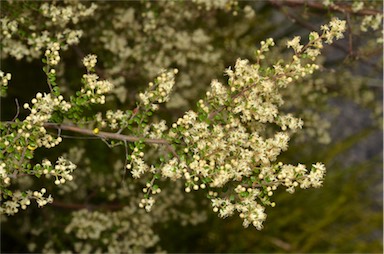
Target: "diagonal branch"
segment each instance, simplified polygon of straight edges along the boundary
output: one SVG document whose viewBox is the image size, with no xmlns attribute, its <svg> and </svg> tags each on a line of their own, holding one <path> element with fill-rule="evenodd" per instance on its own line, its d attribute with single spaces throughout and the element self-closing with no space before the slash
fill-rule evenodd
<svg viewBox="0 0 384 254">
<path fill-rule="evenodd" d="M 289 6 L 293 7 L 302 6 L 308 7 L 314 9 L 322 10 L 327 11 L 329 10 L 337 12 L 346 13 L 352 13 L 355 15 L 364 16 L 369 15 L 373 15 L 382 14 L 382 11 L 373 9 L 362 9 L 356 12 L 353 11 L 351 5 L 343 5 L 333 4 L 326 6 L 319 1 L 301 0 L 286 0 L 282 1 L 272 0 L 268 0 L 273 4 L 279 3 L 281 5 Z"/>
<path fill-rule="evenodd" d="M 174 148 L 169 141 L 168 141 L 164 139 L 157 139 L 143 138 L 134 136 L 130 136 L 117 133 L 113 133 L 100 131 L 96 134 L 92 130 L 78 127 L 73 125 L 61 124 L 49 123 L 45 123 L 44 126 L 46 128 L 54 128 L 54 129 L 70 131 L 83 134 L 90 136 L 94 136 L 99 137 L 103 139 L 111 139 L 123 141 L 128 142 L 135 142 L 140 141 L 149 144 L 165 145 L 167 150 L 173 154 L 176 158 L 180 159 Z"/>
<path fill-rule="evenodd" d="M 92 130 L 78 127 L 73 125 L 62 124 L 50 123 L 45 123 L 44 126 L 46 128 L 51 128 L 65 130 L 83 134 L 91 136 L 95 136 L 106 139 L 111 139 L 124 141 L 133 142 L 141 141 L 145 143 L 151 144 L 155 144 L 170 145 L 170 144 L 167 140 L 163 139 L 154 139 L 142 138 L 134 136 L 130 136 L 116 133 L 105 132 L 101 131 L 96 134 Z"/>
</svg>

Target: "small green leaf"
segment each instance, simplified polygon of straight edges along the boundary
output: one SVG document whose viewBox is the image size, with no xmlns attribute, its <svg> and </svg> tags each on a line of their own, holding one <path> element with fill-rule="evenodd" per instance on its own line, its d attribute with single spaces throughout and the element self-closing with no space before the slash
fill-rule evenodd
<svg viewBox="0 0 384 254">
<path fill-rule="evenodd" d="M 248 197 L 249 195 L 249 193 L 247 192 L 241 192 L 240 195 L 242 197 Z"/>
<path fill-rule="evenodd" d="M 15 153 L 14 156 L 16 160 L 20 160 L 21 159 L 21 155 L 19 153 Z"/>
<path fill-rule="evenodd" d="M 27 159 L 32 159 L 33 157 L 33 153 L 31 151 L 27 150 L 26 149 L 25 156 Z"/>
<path fill-rule="evenodd" d="M 24 147 L 25 145 L 26 147 L 26 143 L 25 139 L 21 138 L 20 140 L 19 138 L 20 145 Z"/>
</svg>

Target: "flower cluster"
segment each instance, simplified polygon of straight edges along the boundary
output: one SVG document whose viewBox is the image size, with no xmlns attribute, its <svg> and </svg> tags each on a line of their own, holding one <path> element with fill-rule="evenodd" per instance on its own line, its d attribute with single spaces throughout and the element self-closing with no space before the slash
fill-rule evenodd
<svg viewBox="0 0 384 254">
<path fill-rule="evenodd" d="M 63 49 L 67 49 L 69 45 L 75 45 L 79 43 L 80 42 L 80 38 L 83 34 L 83 31 L 81 30 L 77 30 L 65 29 L 62 34 L 62 35 L 63 36 L 59 35 L 56 37 L 61 40 L 66 42 L 67 43 L 63 45 Z"/>
<path fill-rule="evenodd" d="M 47 48 L 53 42 L 63 43 L 62 48 L 67 49 L 69 45 L 73 45 L 78 43 L 84 31 L 67 28 L 71 23 L 76 24 L 83 19 L 91 16 L 98 6 L 92 2 L 89 7 L 80 3 L 72 3 L 65 6 L 58 6 L 54 3 L 44 3 L 39 6 L 40 15 L 34 20 L 30 19 L 30 10 L 21 8 L 17 3 L 9 2 L 4 5 L 9 5 L 8 8 L 14 8 L 23 13 L 17 19 L 11 20 L 6 16 L 1 18 L 2 32 L 4 37 L 2 40 L 2 59 L 11 56 L 19 60 L 25 57 L 29 59 L 38 59 L 45 52 L 41 50 Z M 44 30 L 41 30 L 37 23 L 43 24 Z M 59 33 L 56 29 L 50 29 L 58 26 L 61 28 Z M 51 56 L 54 60 L 56 56 Z M 57 62 L 53 60 L 53 65 Z M 26 34 L 30 36 L 23 36 Z"/>
<path fill-rule="evenodd" d="M 363 9 L 364 7 L 364 2 L 354 1 L 352 5 L 352 10 L 353 12 L 357 12 Z"/>
<path fill-rule="evenodd" d="M 161 170 L 161 175 L 172 180 L 173 181 L 177 181 L 175 180 L 179 179 L 185 174 L 189 174 L 187 171 L 187 166 L 185 162 L 178 162 L 177 158 L 173 158 L 163 165 L 160 170 Z M 185 175 L 186 179 L 188 178 L 187 175 Z"/>
<path fill-rule="evenodd" d="M 93 103 L 104 104 L 105 102 L 105 94 L 109 92 L 113 89 L 113 84 L 110 82 L 106 80 L 97 80 L 100 78 L 95 74 L 84 74 L 83 77 L 84 86 L 81 90 L 80 92 L 86 96 L 92 104 Z"/>
<path fill-rule="evenodd" d="M 55 177 L 55 183 L 56 185 L 63 184 L 68 180 L 68 181 L 72 181 L 74 177 L 70 174 L 76 169 L 76 165 L 62 157 L 59 157 L 54 167 L 52 167 L 52 163 L 48 160 L 44 160 L 41 165 L 42 173 L 46 175 L 48 177 L 52 176 Z M 35 170 L 41 167 L 38 163 L 34 168 Z"/>
<path fill-rule="evenodd" d="M 39 191 L 41 192 L 37 191 L 31 192 L 33 191 L 27 191 L 24 193 L 17 191 L 12 194 L 12 200 L 8 200 L 4 202 L 2 202 L 2 204 L 0 208 L 0 214 L 2 214 L 13 215 L 19 211 L 19 207 L 20 208 L 24 210 L 31 204 L 30 200 L 35 199 L 38 205 L 38 207 L 42 207 L 49 203 L 53 201 L 52 197 L 49 195 L 48 197 L 44 197 L 45 192 L 46 194 L 46 190 L 47 189 L 43 188 Z"/>
<path fill-rule="evenodd" d="M 52 66 L 54 66 L 58 64 L 60 60 L 59 49 L 60 51 L 60 45 L 58 42 L 48 43 L 48 48 L 45 52 L 45 55 L 47 59 L 47 63 Z"/>
<path fill-rule="evenodd" d="M 299 36 L 295 36 L 293 39 L 287 42 L 287 46 L 288 48 L 292 48 L 295 52 L 296 53 L 300 53 L 303 47 L 304 46 L 300 44 L 301 37 Z"/>
<path fill-rule="evenodd" d="M 134 117 L 135 117 L 132 111 L 130 110 L 124 111 L 117 109 L 119 110 L 108 110 L 105 114 L 105 118 L 103 118 L 103 113 L 99 112 L 95 115 L 96 125 L 100 128 L 108 128 L 112 130 L 117 130 L 120 132 L 127 127 L 132 125 Z"/>
<path fill-rule="evenodd" d="M 103 239 L 100 242 L 100 247 L 102 247 L 102 252 L 115 253 L 120 252 L 123 250 L 129 252 L 143 252 L 147 248 L 153 246 L 159 239 L 157 235 L 155 235 L 151 227 L 154 221 L 152 220 L 150 216 L 143 211 L 128 206 L 119 211 L 113 212 L 102 212 L 96 211 L 90 212 L 86 210 L 82 210 L 74 212 L 71 222 L 66 226 L 65 231 L 66 233 L 75 235 L 78 240 L 89 240 Z M 83 241 L 79 241 L 74 244 L 75 251 L 84 251 L 85 245 Z M 98 251 L 90 246 L 89 252 Z M 132 228 L 136 228 L 133 232 Z"/>
<path fill-rule="evenodd" d="M 244 186 L 238 185 L 234 190 L 236 194 L 242 197 L 241 203 L 233 204 L 230 199 L 226 198 L 212 198 L 211 200 L 214 212 L 219 212 L 219 216 L 223 218 L 230 216 L 234 213 L 235 210 L 239 212 L 239 217 L 243 219 L 243 226 L 247 227 L 251 224 L 260 230 L 263 228 L 262 224 L 266 217 L 267 216 L 264 211 L 266 209 L 255 201 L 260 194 L 260 190 L 249 188 L 245 188 Z"/>
<path fill-rule="evenodd" d="M 83 75 L 82 78 L 83 87 L 78 91 L 74 95 L 70 96 L 71 105 L 71 109 L 67 112 L 67 117 L 74 120 L 79 121 L 83 118 L 82 113 L 85 109 L 89 109 L 91 104 L 104 104 L 106 101 L 106 94 L 110 93 L 113 90 L 114 86 L 109 80 L 99 80 L 99 76 L 95 74 L 93 68 L 97 61 L 96 56 L 92 55 L 88 55 L 83 59 L 83 63 L 86 67 L 88 73 Z M 95 120 L 102 126 L 100 127 L 105 127 L 106 123 L 102 118 L 102 113 L 97 113 L 99 114 L 95 114 Z M 47 73 L 48 77 L 51 75 Z"/>
<path fill-rule="evenodd" d="M 63 6 L 63 7 L 52 4 L 45 3 L 40 6 L 41 13 L 46 17 L 50 19 L 50 21 L 56 25 L 60 25 L 61 27 L 65 27 L 70 21 L 74 24 L 78 23 L 80 18 L 83 17 L 91 16 L 97 8 L 97 4 L 93 3 L 88 7 L 80 3 L 75 3 L 72 5 Z"/>
<path fill-rule="evenodd" d="M 85 211 L 79 211 L 74 217 L 72 223 L 66 227 L 66 232 L 69 233 L 76 228 L 76 236 L 80 239 L 99 239 L 102 233 L 106 228 L 111 227 L 112 223 L 107 216 L 97 211 L 90 214 Z M 89 220 L 81 219 L 81 216 L 90 216 Z"/>
<path fill-rule="evenodd" d="M 373 30 L 378 30 L 381 25 L 382 25 L 383 21 L 383 16 L 382 14 L 378 14 L 374 16 L 372 15 L 365 16 L 363 19 L 360 27 L 361 31 L 366 32 L 368 31 L 368 28 L 370 28 Z"/>
<path fill-rule="evenodd" d="M 0 97 L 4 97 L 6 94 L 7 89 L 8 87 L 8 83 L 11 79 L 11 75 L 10 73 L 6 73 L 6 74 L 2 71 L 0 71 L 0 77 L 1 81 L 0 88 Z"/>
<path fill-rule="evenodd" d="M 323 31 L 323 35 L 325 39 L 325 43 L 332 44 L 334 39 L 338 40 L 344 37 L 343 33 L 345 32 L 346 28 L 346 21 L 344 20 L 340 20 L 336 18 L 333 18 L 328 25 L 325 25 L 321 26 L 321 30 Z"/>
<path fill-rule="evenodd" d="M 270 47 L 276 46 L 275 45 L 274 40 L 271 38 L 269 38 L 265 41 L 261 41 L 260 44 L 261 45 L 260 49 L 257 50 L 256 53 L 258 61 L 259 61 L 265 58 L 265 57 L 264 53 L 269 51 Z"/>
<path fill-rule="evenodd" d="M 175 75 L 179 72 L 177 71 L 179 70 L 175 69 L 172 71 L 167 71 L 169 72 L 164 71 L 156 78 L 154 82 L 151 82 L 147 85 L 149 85 L 149 90 L 139 94 L 140 99 L 145 106 L 156 103 L 160 103 L 167 102 L 169 99 L 170 94 L 175 83 L 175 79 L 174 81 Z"/>
<path fill-rule="evenodd" d="M 10 178 L 7 173 L 5 169 L 6 165 L 3 161 L 0 165 L 0 180 L 1 178 L 3 183 L 6 187 L 7 186 L 10 184 Z"/>
<path fill-rule="evenodd" d="M 145 198 L 141 199 L 140 204 L 139 202 L 139 207 L 142 208 L 146 208 L 144 209 L 148 212 L 150 212 L 155 202 L 155 199 L 152 197 L 147 197 L 149 198 Z M 159 190 L 161 189 L 156 189 Z"/>
<path fill-rule="evenodd" d="M 300 40 L 301 40 L 300 36 L 297 36 L 287 42 L 287 48 L 293 48 L 296 54 L 304 54 L 309 56 L 313 61 L 320 53 L 320 49 L 324 48 L 323 47 L 323 41 L 326 43 L 331 44 L 335 38 L 337 40 L 343 38 L 343 33 L 346 29 L 346 22 L 335 18 L 330 21 L 330 24 L 322 25 L 321 29 L 323 32 L 321 36 L 316 32 L 311 32 L 309 36 L 309 42 L 306 47 L 300 44 Z"/>
<path fill-rule="evenodd" d="M 132 178 L 140 178 L 144 173 L 149 172 L 150 168 L 145 162 L 142 158 L 144 155 L 144 153 L 139 151 L 136 147 L 133 152 L 130 156 L 131 162 L 125 166 L 129 170 L 131 170 Z"/>
<path fill-rule="evenodd" d="M 211 80 L 213 76 L 219 75 L 227 62 L 233 59 L 227 59 L 227 51 L 236 48 L 242 48 L 244 55 L 252 54 L 254 48 L 250 45 L 244 46 L 251 41 L 239 39 L 243 31 L 251 30 L 253 22 L 243 22 L 246 20 L 255 19 L 254 8 L 231 0 L 229 1 L 164 1 L 136 3 L 141 7 L 137 9 L 129 4 L 124 8 L 115 8 L 111 11 L 102 13 L 104 19 L 111 20 L 112 29 L 107 29 L 107 23 L 100 22 L 98 27 L 87 32 L 92 40 L 114 57 L 110 59 L 110 64 L 106 70 L 107 74 L 116 87 L 114 92 L 122 102 L 127 101 L 127 89 L 125 83 L 130 82 L 129 75 L 140 76 L 145 76 L 151 79 L 157 75 L 161 69 L 179 68 L 180 72 L 172 99 L 167 104 L 167 108 L 187 110 L 188 103 L 199 93 L 205 90 L 205 84 Z M 206 12 L 212 12 L 216 15 L 226 15 L 230 20 L 231 24 L 224 29 L 216 29 L 216 23 L 207 22 L 202 26 L 194 24 L 193 20 L 205 19 Z M 226 37 L 225 41 L 219 42 L 225 47 L 217 47 L 212 43 L 216 36 L 220 38 Z M 245 15 L 227 15 L 230 12 Z M 157 54 L 152 54 L 149 49 L 154 49 Z M 229 38 L 228 34 L 233 34 Z"/>
<path fill-rule="evenodd" d="M 47 94 L 37 93 L 35 98 L 31 102 L 32 105 L 26 103 L 23 105 L 24 109 L 29 109 L 31 113 L 27 116 L 18 132 L 18 133 L 23 135 L 24 137 L 29 138 L 31 132 L 36 133 L 35 142 L 38 147 L 44 146 L 45 147 L 50 148 L 56 145 L 62 141 L 60 137 L 56 139 L 50 135 L 46 133 L 46 129 L 44 128 L 44 124 L 49 121 L 54 111 L 58 111 L 67 112 L 71 108 L 71 104 L 64 100 L 63 95 L 56 98 L 51 95 L 53 94 Z M 35 149 L 35 147 L 31 149 Z"/>
<path fill-rule="evenodd" d="M 4 17 L 6 18 L 1 19 L 1 22 L 2 34 L 5 38 L 10 39 L 12 35 L 12 34 L 16 33 L 18 28 L 18 24 L 17 21 L 13 20 L 11 22 L 8 18 Z"/>
<path fill-rule="evenodd" d="M 10 184 L 10 180 L 16 176 L 18 172 L 20 174 L 25 173 L 38 176 L 44 175 L 48 178 L 55 177 L 55 185 L 64 184 L 66 180 L 71 181 L 74 177 L 70 174 L 76 169 L 76 165 L 60 156 L 53 166 L 50 160 L 44 159 L 41 164 L 35 164 L 31 171 L 28 167 L 17 172 L 12 172 L 6 169 L 6 165 L 4 162 L 0 164 L 0 173 L 1 185 L 3 192 L 3 198 L 10 197 L 4 201 L 3 201 L 0 209 L 0 213 L 5 213 L 9 215 L 19 212 L 18 207 L 20 207 L 24 210 L 30 203 L 30 199 L 35 199 L 39 207 L 41 207 L 53 201 L 51 195 L 44 197 L 44 195 L 47 191 L 43 187 L 40 192 L 36 191 L 33 192 L 29 190 L 24 192 L 17 191 L 13 193 L 4 187 L 11 185 Z"/>
<path fill-rule="evenodd" d="M 47 198 L 43 197 L 45 189 L 40 193 L 28 191 L 18 194 L 18 192 L 12 192 L 8 187 L 14 178 L 30 175 L 40 176 L 47 173 L 51 169 L 51 164 L 48 160 L 44 161 L 42 165 L 38 164 L 32 166 L 30 161 L 34 156 L 34 150 L 41 147 L 51 148 L 59 144 L 63 140 L 60 136 L 56 138 L 47 132 L 45 124 L 50 120 L 55 111 L 68 111 L 71 105 L 65 101 L 62 96 L 54 97 L 50 94 L 45 94 L 37 93 L 36 97 L 32 99 L 31 106 L 26 102 L 23 107 L 30 110 L 30 114 L 21 122 L 19 121 L 10 126 L 4 125 L 0 126 L 3 135 L 0 139 L 0 145 L 2 149 L 0 182 L 0 186 L 5 200 L 2 205 L 1 212 L 9 214 L 13 214 L 20 211 L 16 208 L 20 206 L 24 210 L 29 203 L 29 199 L 35 198 L 39 206 L 43 206 L 53 200 L 50 196 Z M 75 168 L 69 163 L 59 158 L 57 168 L 58 172 L 55 176 L 65 177 L 67 179 L 72 178 L 67 174 Z"/>
<path fill-rule="evenodd" d="M 102 127 L 104 127 L 107 125 L 106 120 L 109 124 L 108 125 L 112 130 L 122 128 L 124 128 L 127 123 L 128 120 L 130 115 L 129 113 L 125 114 L 123 111 L 119 110 L 114 111 L 110 110 L 109 109 L 106 113 L 106 119 L 104 120 L 101 119 L 97 122 L 100 122 Z"/>
<path fill-rule="evenodd" d="M 332 6 L 335 10 L 339 9 L 343 12 L 347 10 L 343 8 L 348 7 L 351 9 L 353 13 L 358 13 L 363 14 L 361 18 L 357 18 L 358 16 L 355 17 L 360 27 L 360 31 L 364 32 L 368 32 L 368 30 L 378 31 L 381 32 L 376 34 L 377 36 L 376 42 L 383 43 L 382 35 L 382 31 L 378 30 L 383 24 L 383 14 L 379 12 L 376 14 L 368 14 L 364 13 L 364 8 L 369 11 L 373 10 L 380 5 L 379 3 L 374 1 L 370 2 L 366 1 L 353 1 L 351 5 L 347 6 L 341 1 L 338 3 L 332 0 L 323 0 L 323 5 L 328 6 Z"/>
<path fill-rule="evenodd" d="M 95 66 L 97 62 L 97 56 L 95 55 L 90 54 L 85 57 L 84 57 L 83 61 L 83 65 L 85 66 L 88 71 L 94 70 L 93 69 Z"/>
<path fill-rule="evenodd" d="M 149 138 L 158 139 L 163 138 L 163 137 L 166 133 L 167 129 L 168 131 L 168 126 L 167 126 L 165 121 L 163 120 L 159 121 L 161 122 L 153 123 L 151 126 L 151 131 L 150 131 L 148 136 Z"/>
</svg>

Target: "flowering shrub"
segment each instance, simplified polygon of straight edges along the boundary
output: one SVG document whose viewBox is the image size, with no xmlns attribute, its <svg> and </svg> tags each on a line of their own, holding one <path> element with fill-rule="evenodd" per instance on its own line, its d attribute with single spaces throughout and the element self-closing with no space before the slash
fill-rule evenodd
<svg viewBox="0 0 384 254">
<path fill-rule="evenodd" d="M 183 199 L 186 207 L 195 207 L 193 199 L 187 199 L 190 192 L 198 191 L 204 194 L 208 202 L 202 201 L 222 218 L 238 214 L 245 228 L 251 225 L 261 230 L 266 217 L 266 207 L 278 205 L 272 200 L 275 192 L 281 185 L 291 194 L 298 188 L 321 187 L 326 171 L 324 164 L 317 162 L 308 167 L 302 163 L 292 164 L 280 160 L 281 154 L 289 148 L 289 142 L 295 135 L 304 139 L 308 138 L 302 128 L 309 122 L 308 132 L 318 133 L 319 142 L 328 143 L 326 127 L 314 124 L 314 114 L 300 115 L 288 109 L 303 106 L 294 104 L 292 91 L 322 68 L 320 56 L 325 46 L 345 37 L 348 23 L 335 17 L 315 31 L 310 32 L 307 39 L 296 36 L 285 42 L 285 49 L 276 46 L 272 37 L 262 41 L 250 59 L 238 58 L 231 67 L 225 68 L 225 79 L 213 77 L 207 90 L 204 84 L 212 74 L 205 69 L 225 60 L 225 49 L 214 50 L 216 41 L 228 37 L 240 26 L 256 17 L 252 6 L 241 6 L 235 1 L 140 2 L 113 5 L 106 2 L 92 3 L 68 1 L 62 3 L 14 2 L 4 3 L 5 12 L 2 17 L 3 36 L 1 40 L 2 59 L 29 60 L 42 59 L 47 86 L 21 107 L 17 104 L 18 114 L 11 120 L 2 119 L 0 126 L 0 184 L 2 204 L 0 210 L 2 214 L 13 215 L 27 209 L 35 201 L 39 207 L 52 205 L 79 209 L 65 222 L 62 243 L 71 242 L 71 247 L 61 249 L 77 252 L 141 252 L 156 245 L 158 237 L 152 229 L 155 224 L 177 219 L 183 224 L 203 222 L 206 215 L 202 211 L 184 212 L 172 207 Z M 70 140 L 67 132 L 82 135 L 77 137 L 98 139 L 114 151 L 120 151 L 120 159 L 115 160 L 112 168 L 93 169 L 83 143 L 75 143 L 66 154 L 51 159 L 48 151 Z M 218 26 L 215 19 L 205 27 L 197 21 L 206 15 L 224 15 L 234 18 L 241 15 L 233 27 L 210 35 L 209 28 Z M 72 50 L 81 58 L 82 67 L 76 66 L 75 76 L 81 71 L 82 78 L 73 79 L 69 73 L 74 63 L 66 54 Z M 12 86 L 11 74 L 5 65 L 1 73 L 1 95 L 6 96 L 7 87 Z M 361 31 L 366 31 L 368 26 L 376 28 L 382 16 L 377 15 L 373 18 L 364 17 Z M 38 247 L 47 252 L 61 250 L 60 243 L 54 239 Z M 82 205 L 71 205 L 56 200 L 56 194 L 64 200 L 70 195 L 75 195 Z M 172 117 L 164 115 L 165 110 L 179 108 L 183 110 L 190 105 L 189 110 Z M 81 42 L 83 38 L 96 51 L 84 55 Z M 129 86 L 136 78 L 146 81 L 147 87 Z M 316 93 L 316 88 L 299 93 L 304 96 Z M 360 11 L 363 7 L 355 2 L 352 7 L 354 12 Z M 241 35 L 234 35 L 225 42 L 232 44 Z M 107 13 L 113 13 L 113 19 L 100 19 Z M 24 118 L 18 115 L 20 110 L 28 113 Z M 33 252 L 37 246 L 31 242 L 29 249 Z M 281 57 L 275 57 L 277 50 L 282 50 Z M 240 43 L 247 56 L 249 49 Z M 97 26 L 92 26 L 92 20 L 100 21 Z M 184 25 L 191 22 L 197 23 L 189 27 Z M 47 234 L 39 230 L 35 235 Z"/>
</svg>

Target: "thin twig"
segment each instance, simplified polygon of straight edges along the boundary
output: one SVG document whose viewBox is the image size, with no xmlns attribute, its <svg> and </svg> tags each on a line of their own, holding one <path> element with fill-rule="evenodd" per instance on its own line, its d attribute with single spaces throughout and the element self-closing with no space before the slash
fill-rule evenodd
<svg viewBox="0 0 384 254">
<path fill-rule="evenodd" d="M 96 134 L 93 131 L 93 130 L 81 128 L 76 126 L 64 124 L 49 123 L 45 123 L 44 126 L 46 128 L 51 128 L 65 130 L 83 134 L 91 136 L 96 136 L 105 139 L 112 139 L 131 142 L 136 142 L 141 141 L 145 143 L 154 144 L 170 145 L 168 141 L 163 139 L 156 139 L 142 138 L 134 136 L 130 136 L 121 134 L 106 132 L 101 131 Z"/>
<path fill-rule="evenodd" d="M 352 58 L 354 56 L 353 47 L 352 29 L 351 27 L 350 20 L 350 14 L 348 13 L 347 12 L 346 17 L 348 33 L 348 40 L 349 48 L 348 52 L 349 50 L 349 54 Z"/>
<path fill-rule="evenodd" d="M 49 69 L 49 65 L 47 64 L 46 68 L 48 69 L 46 69 L 47 83 L 48 84 L 50 91 L 50 93 L 53 94 L 53 90 L 51 82 L 49 78 L 49 74 L 48 76 L 50 70 Z M 49 60 L 48 62 L 48 56 L 46 60 L 48 64 Z"/>
<path fill-rule="evenodd" d="M 126 165 L 128 164 L 128 150 L 127 141 L 124 141 L 125 153 L 125 161 L 123 169 L 124 169 L 124 173 L 122 181 L 122 186 L 126 187 L 125 179 L 127 171 Z"/>
<path fill-rule="evenodd" d="M 84 137 L 78 136 L 66 135 L 60 134 L 60 137 L 64 138 L 73 139 L 77 139 L 92 140 L 90 139 L 95 140 L 100 138 L 97 137 L 92 137 L 82 136 Z"/>
<path fill-rule="evenodd" d="M 16 107 L 16 114 L 12 120 L 13 123 L 18 117 L 20 112 L 20 106 L 17 98 L 15 99 Z"/>
</svg>

